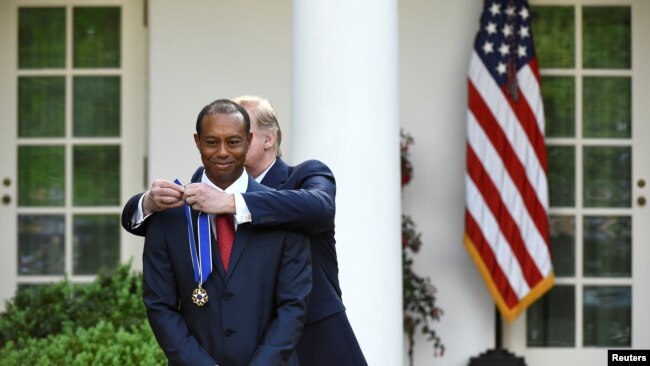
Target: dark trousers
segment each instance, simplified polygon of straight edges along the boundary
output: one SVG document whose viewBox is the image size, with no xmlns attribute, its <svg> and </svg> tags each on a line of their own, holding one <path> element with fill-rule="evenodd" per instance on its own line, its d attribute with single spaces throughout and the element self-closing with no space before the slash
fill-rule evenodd
<svg viewBox="0 0 650 366">
<path fill-rule="evenodd" d="M 298 344 L 297 350 L 300 366 L 367 366 L 367 363 L 345 313 L 341 312 L 304 327 L 302 335 Z"/>
</svg>

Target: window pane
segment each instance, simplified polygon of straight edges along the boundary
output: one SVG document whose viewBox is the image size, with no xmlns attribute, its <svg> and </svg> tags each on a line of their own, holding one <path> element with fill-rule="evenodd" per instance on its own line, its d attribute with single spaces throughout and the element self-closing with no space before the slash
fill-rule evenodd
<svg viewBox="0 0 650 366">
<path fill-rule="evenodd" d="M 64 215 L 18 215 L 18 274 L 23 275 L 60 275 L 64 273 Z"/>
<path fill-rule="evenodd" d="M 593 147 L 584 147 L 584 196 L 583 198 L 585 207 L 631 207 L 631 189 L 632 185 L 631 178 L 631 147 L 591 146 Z"/>
<path fill-rule="evenodd" d="M 108 205 L 119 205 L 120 191 L 120 148 L 116 145 L 79 145 L 74 147 L 73 152 L 74 175 L 73 190 L 73 202 L 75 206 Z"/>
<path fill-rule="evenodd" d="M 65 159 L 65 151 L 63 146 L 18 146 L 18 206 L 63 206 L 65 188 L 64 179 Z"/>
<path fill-rule="evenodd" d="M 73 135 L 77 137 L 118 137 L 120 134 L 120 77 L 116 76 L 90 77 L 75 77 L 73 89 L 74 96 L 73 105 Z"/>
<path fill-rule="evenodd" d="M 83 68 L 115 68 L 120 67 L 120 33 L 121 23 L 120 8 L 116 7 L 75 7 L 73 16 L 74 20 L 74 67 Z"/>
<path fill-rule="evenodd" d="M 627 286 L 586 286 L 584 289 L 584 327 L 583 332 L 584 346 L 613 347 L 627 347 L 631 346 L 631 309 L 632 295 L 631 287 Z"/>
<path fill-rule="evenodd" d="M 631 277 L 632 240 L 632 222 L 629 216 L 621 217 L 609 216 L 584 216 L 584 275 L 594 277 Z"/>
<path fill-rule="evenodd" d="M 527 321 L 527 343 L 528 347 L 574 347 L 575 343 L 575 303 L 574 286 L 560 285 L 556 285 L 546 294 L 540 299 L 531 305 L 526 313 Z"/>
<path fill-rule="evenodd" d="M 543 77 L 541 90 L 544 104 L 545 124 L 545 132 L 547 137 L 575 137 L 575 81 L 573 77 Z"/>
<path fill-rule="evenodd" d="M 74 247 L 73 251 L 74 259 L 74 267 L 73 271 L 75 275 L 96 274 L 100 271 L 112 269 L 118 264 L 119 258 L 119 236 L 120 220 L 119 215 L 74 215 Z"/>
<path fill-rule="evenodd" d="M 547 146 L 548 166 L 549 196 L 550 206 L 557 207 L 571 207 L 575 205 L 575 154 L 574 147 L 568 146 Z"/>
<path fill-rule="evenodd" d="M 629 6 L 621 7 L 608 6 L 606 7 L 583 7 L 583 64 L 585 68 L 605 68 L 628 69 L 631 67 L 631 12 Z"/>
<path fill-rule="evenodd" d="M 18 137 L 63 137 L 65 134 L 65 81 L 64 77 L 18 77 Z"/>
<path fill-rule="evenodd" d="M 18 46 L 19 50 L 18 61 L 19 68 L 63 68 L 65 64 L 65 8 L 19 8 L 19 27 Z"/>
<path fill-rule="evenodd" d="M 575 218 L 572 216 L 562 216 L 550 215 L 550 234 L 553 269 L 556 276 L 561 277 L 572 277 L 575 273 Z"/>
<path fill-rule="evenodd" d="M 531 9 L 532 21 L 535 49 L 539 62 L 541 68 L 574 68 L 574 8 L 566 6 L 533 6 Z"/>
<path fill-rule="evenodd" d="M 583 131 L 585 137 L 604 138 L 631 138 L 631 79 L 627 77 L 585 77 L 583 81 L 583 106 L 584 112 Z"/>
</svg>

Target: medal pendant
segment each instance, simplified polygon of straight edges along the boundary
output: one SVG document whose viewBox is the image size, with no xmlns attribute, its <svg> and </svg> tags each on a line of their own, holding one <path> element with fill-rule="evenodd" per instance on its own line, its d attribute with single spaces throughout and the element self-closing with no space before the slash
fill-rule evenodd
<svg viewBox="0 0 650 366">
<path fill-rule="evenodd" d="M 208 300 L 208 296 L 206 291 L 199 285 L 193 292 L 192 296 L 192 300 L 196 305 L 200 307 L 204 305 Z"/>
</svg>

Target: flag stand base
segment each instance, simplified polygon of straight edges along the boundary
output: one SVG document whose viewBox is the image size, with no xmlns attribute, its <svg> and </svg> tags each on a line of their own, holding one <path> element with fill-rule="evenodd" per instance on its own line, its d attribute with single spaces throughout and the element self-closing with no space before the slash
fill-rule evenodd
<svg viewBox="0 0 650 366">
<path fill-rule="evenodd" d="M 506 350 L 507 349 L 490 349 L 476 357 L 473 357 L 470 359 L 469 366 L 527 366 L 523 358 L 524 357 L 518 357 L 512 353 Z"/>
<path fill-rule="evenodd" d="M 519 357 L 514 354 L 503 347 L 503 332 L 501 315 L 498 308 L 495 305 L 495 348 L 490 349 L 476 357 L 471 357 L 470 359 L 469 366 L 526 366 L 526 364 L 523 357 Z"/>
</svg>

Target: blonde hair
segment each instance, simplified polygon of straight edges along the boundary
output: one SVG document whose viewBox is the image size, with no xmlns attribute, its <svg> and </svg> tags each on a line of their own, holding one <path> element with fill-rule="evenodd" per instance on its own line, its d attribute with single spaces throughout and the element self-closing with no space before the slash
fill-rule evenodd
<svg viewBox="0 0 650 366">
<path fill-rule="evenodd" d="M 282 135 L 275 110 L 268 100 L 257 96 L 240 96 L 233 99 L 234 102 L 244 107 L 251 106 L 255 116 L 254 121 L 250 121 L 259 129 L 269 131 L 275 135 L 275 140 L 274 147 L 276 151 L 276 156 L 282 156 L 281 146 L 281 141 Z"/>
</svg>

